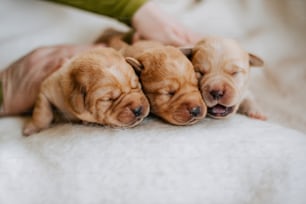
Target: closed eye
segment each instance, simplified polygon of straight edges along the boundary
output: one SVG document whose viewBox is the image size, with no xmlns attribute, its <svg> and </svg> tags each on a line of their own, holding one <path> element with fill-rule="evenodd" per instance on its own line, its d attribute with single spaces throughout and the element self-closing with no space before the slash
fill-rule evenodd
<svg viewBox="0 0 306 204">
<path fill-rule="evenodd" d="M 105 94 L 103 94 L 103 95 L 100 99 L 100 101 L 105 102 L 110 102 L 114 101 L 120 97 L 122 93 L 120 90 L 113 90 Z"/>
<path fill-rule="evenodd" d="M 109 98 L 105 98 L 105 99 L 98 100 L 101 102 L 109 102 L 113 101 Z"/>
<path fill-rule="evenodd" d="M 100 102 L 109 102 L 114 101 L 112 100 L 114 99 L 109 96 L 105 96 L 99 99 Z"/>
<path fill-rule="evenodd" d="M 151 93 L 151 94 L 165 96 L 171 97 L 175 95 L 176 91 L 164 91 L 166 90 L 155 93 Z"/>
<path fill-rule="evenodd" d="M 169 90 L 168 95 L 172 96 L 175 95 L 176 92 L 174 91 L 170 91 Z"/>
<path fill-rule="evenodd" d="M 119 98 L 119 96 L 117 97 L 111 97 L 103 98 L 99 101 L 106 102 L 110 102 L 114 101 L 118 98 Z"/>
<path fill-rule="evenodd" d="M 237 71 L 235 71 L 230 74 L 233 76 L 235 76 L 239 74 L 241 72 Z"/>
</svg>

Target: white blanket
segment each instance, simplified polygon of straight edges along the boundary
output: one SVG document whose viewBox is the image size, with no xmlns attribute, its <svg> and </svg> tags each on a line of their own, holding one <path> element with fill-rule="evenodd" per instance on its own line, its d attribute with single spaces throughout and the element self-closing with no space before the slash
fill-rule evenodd
<svg viewBox="0 0 306 204">
<path fill-rule="evenodd" d="M 259 102 L 270 118 L 267 122 L 253 120 L 241 115 L 237 115 L 227 120 L 213 120 L 208 118 L 195 125 L 187 127 L 178 127 L 169 125 L 151 116 L 139 126 L 132 129 L 114 129 L 98 126 L 88 126 L 73 124 L 60 124 L 29 138 L 22 137 L 21 132 L 24 121 L 22 117 L 0 118 L 0 204 L 55 204 L 59 203 L 74 204 L 128 204 L 196 204 L 200 203 L 217 204 L 306 204 L 306 119 L 304 112 L 306 101 L 305 87 L 306 83 L 304 29 L 306 4 L 301 0 L 286 1 L 268 0 L 249 1 L 233 0 L 207 0 L 195 5 L 189 1 L 157 1 L 161 6 L 189 27 L 204 35 L 216 34 L 236 38 L 246 49 L 263 57 L 267 65 L 263 70 L 257 69 L 252 74 L 252 88 Z M 10 63 L 29 51 L 39 46 L 66 43 L 90 43 L 100 34 L 103 29 L 111 26 L 123 30 L 127 28 L 111 19 L 43 1 L 16 1 L 2 0 L 0 8 L 0 67 L 4 68 Z"/>
</svg>

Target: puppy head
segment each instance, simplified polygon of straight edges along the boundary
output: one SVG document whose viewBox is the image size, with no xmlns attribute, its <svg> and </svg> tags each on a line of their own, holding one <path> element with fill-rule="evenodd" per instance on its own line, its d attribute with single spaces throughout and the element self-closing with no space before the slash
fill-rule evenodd
<svg viewBox="0 0 306 204">
<path fill-rule="evenodd" d="M 206 108 L 197 85 L 197 80 L 191 63 L 179 50 L 173 47 L 168 46 L 166 47 L 152 48 L 137 57 L 137 59 L 131 58 L 126 59 L 134 67 L 136 71 L 140 73 L 140 79 L 145 93 L 149 100 L 151 108 L 151 112 L 172 124 L 179 125 L 188 125 L 196 122 L 203 118 L 206 114 Z"/>
<path fill-rule="evenodd" d="M 243 97 L 246 92 L 249 79 L 250 66 L 262 66 L 263 62 L 260 58 L 243 50 L 234 40 L 214 37 L 210 37 L 203 40 L 196 44 L 196 45 L 192 50 L 192 54 L 190 57 L 198 79 L 201 92 L 208 109 L 208 115 L 214 118 L 224 118 L 236 112 Z M 188 49 L 184 52 L 188 54 Z"/>
<path fill-rule="evenodd" d="M 63 88 L 66 93 L 67 99 L 67 104 L 71 106 L 73 114 L 81 120 L 92 122 L 114 127 L 131 127 L 140 123 L 149 113 L 149 103 L 142 91 L 138 78 L 132 68 L 121 55 L 111 48 L 99 48 L 87 52 L 75 58 L 70 65 L 70 71 L 67 77 L 67 83 L 63 83 Z"/>
</svg>

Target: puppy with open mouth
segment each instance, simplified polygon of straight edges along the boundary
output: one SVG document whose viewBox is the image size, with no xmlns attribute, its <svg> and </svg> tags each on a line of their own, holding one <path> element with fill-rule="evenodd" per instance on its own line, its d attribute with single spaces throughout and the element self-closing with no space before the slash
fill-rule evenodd
<svg viewBox="0 0 306 204">
<path fill-rule="evenodd" d="M 48 77 L 42 84 L 40 90 L 33 112 L 31 120 L 24 125 L 23 134 L 26 136 L 36 133 L 49 127 L 54 117 L 53 108 L 61 112 L 64 118 L 70 121 L 81 121 L 99 124 L 114 127 L 133 127 L 139 124 L 149 113 L 149 103 L 141 89 L 141 85 L 135 72 L 131 66 L 126 62 L 123 56 L 112 48 L 96 48 L 80 54 L 68 61 L 59 69 Z"/>
<path fill-rule="evenodd" d="M 199 82 L 199 86 L 204 100 L 208 108 L 208 116 L 215 118 L 225 118 L 233 114 L 238 111 L 252 118 L 266 120 L 266 116 L 261 111 L 258 107 L 248 87 L 249 79 L 250 67 L 255 66 L 263 66 L 263 61 L 258 57 L 243 50 L 235 40 L 218 37 L 208 37 L 198 42 L 192 49 L 182 49 L 189 57 L 194 67 Z"/>
</svg>

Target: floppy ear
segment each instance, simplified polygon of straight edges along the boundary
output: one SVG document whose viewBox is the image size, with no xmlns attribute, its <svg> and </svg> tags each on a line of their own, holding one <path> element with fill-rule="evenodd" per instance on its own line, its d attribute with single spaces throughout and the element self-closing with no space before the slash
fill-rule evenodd
<svg viewBox="0 0 306 204">
<path fill-rule="evenodd" d="M 249 62 L 250 66 L 255 66 L 259 67 L 257 66 L 262 66 L 264 65 L 264 61 L 260 58 L 257 56 L 253 54 L 249 53 L 248 56 L 249 54 Z"/>
<path fill-rule="evenodd" d="M 134 69 L 137 73 L 141 73 L 141 71 L 142 71 L 144 67 L 137 59 L 130 57 L 126 57 L 125 59 L 127 63 L 129 63 Z"/>
<path fill-rule="evenodd" d="M 86 107 L 85 103 L 86 97 L 86 93 L 87 93 L 84 87 L 80 86 L 75 86 L 72 92 L 71 93 L 70 101 L 71 107 L 76 113 L 81 113 L 85 111 Z"/>
<path fill-rule="evenodd" d="M 193 48 L 179 48 L 182 53 L 189 59 L 193 58 L 192 57 L 193 52 Z"/>
<path fill-rule="evenodd" d="M 69 101 L 71 106 L 74 111 L 78 113 L 82 113 L 86 108 L 86 101 L 87 87 L 90 80 L 87 74 L 84 71 L 86 70 L 78 69 L 74 69 L 70 74 L 70 96 Z"/>
</svg>

